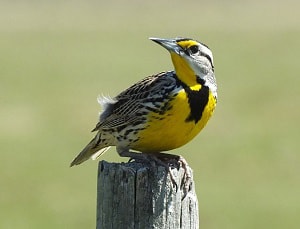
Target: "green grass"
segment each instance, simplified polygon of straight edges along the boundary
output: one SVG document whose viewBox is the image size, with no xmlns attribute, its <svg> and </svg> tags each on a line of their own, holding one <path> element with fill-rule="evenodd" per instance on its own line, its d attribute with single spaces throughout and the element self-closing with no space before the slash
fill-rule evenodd
<svg viewBox="0 0 300 229">
<path fill-rule="evenodd" d="M 299 192 L 300 187 L 299 124 L 300 109 L 299 103 L 300 41 L 298 2 L 271 3 L 257 1 L 246 3 L 232 0 L 224 4 L 212 2 L 204 4 L 193 1 L 189 3 L 178 1 L 163 3 L 133 1 L 116 4 L 110 3 L 102 4 L 95 1 L 66 3 L 29 1 L 21 3 L 7 1 L 2 4 L 0 11 L 0 144 L 1 156 L 0 177 L 1 184 L 0 207 L 0 228 L 95 228 L 96 188 L 97 163 L 90 161 L 83 165 L 72 169 L 68 167 L 71 160 L 92 137 L 90 131 L 96 123 L 99 110 L 96 97 L 101 94 L 112 96 L 147 75 L 172 68 L 171 61 L 167 52 L 146 38 L 152 36 L 166 37 L 183 36 L 193 37 L 208 44 L 213 49 L 219 90 L 219 101 L 216 113 L 203 132 L 189 144 L 174 151 L 187 159 L 194 171 L 200 208 L 201 228 L 273 228 L 299 228 L 300 199 Z M 113 148 L 101 158 L 110 161 L 121 161 Z"/>
</svg>

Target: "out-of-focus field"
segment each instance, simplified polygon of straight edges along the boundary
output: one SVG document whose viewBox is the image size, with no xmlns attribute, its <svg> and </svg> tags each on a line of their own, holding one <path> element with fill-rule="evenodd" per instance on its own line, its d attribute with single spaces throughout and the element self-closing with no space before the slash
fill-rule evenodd
<svg viewBox="0 0 300 229">
<path fill-rule="evenodd" d="M 299 123 L 300 111 L 300 26 L 299 1 L 225 1 L 221 4 L 217 1 L 120 1 L 113 3 L 102 3 L 98 1 L 2 1 L 0 9 L 0 151 L 1 155 L 0 178 L 0 228 L 95 228 L 97 162 L 89 161 L 81 166 L 70 169 L 68 164 L 93 136 L 90 131 L 96 123 L 100 109 L 96 101 L 98 95 L 114 95 L 147 75 L 173 68 L 167 51 L 147 39 L 151 36 L 164 37 L 186 36 L 195 38 L 209 45 L 214 52 L 215 66 L 219 89 L 219 102 L 214 116 L 203 132 L 189 144 L 172 152 L 183 155 L 193 167 L 199 201 L 201 228 L 218 229 L 282 228 L 297 229 L 300 224 L 300 127 Z M 101 159 L 110 161 L 122 161 L 112 148 Z"/>
</svg>

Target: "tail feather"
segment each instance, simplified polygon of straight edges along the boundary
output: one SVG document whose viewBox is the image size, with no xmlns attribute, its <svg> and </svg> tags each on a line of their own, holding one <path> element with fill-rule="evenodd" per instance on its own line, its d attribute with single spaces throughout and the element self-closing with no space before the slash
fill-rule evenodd
<svg viewBox="0 0 300 229">
<path fill-rule="evenodd" d="M 78 155 L 71 163 L 70 166 L 71 167 L 75 165 L 78 165 L 91 158 L 94 160 L 101 156 L 109 147 L 98 145 L 99 136 L 97 134 L 89 143 Z"/>
<path fill-rule="evenodd" d="M 93 160 L 95 160 L 99 159 L 99 157 L 105 153 L 110 147 L 110 146 L 103 148 L 98 151 L 91 156 L 92 161 Z"/>
</svg>

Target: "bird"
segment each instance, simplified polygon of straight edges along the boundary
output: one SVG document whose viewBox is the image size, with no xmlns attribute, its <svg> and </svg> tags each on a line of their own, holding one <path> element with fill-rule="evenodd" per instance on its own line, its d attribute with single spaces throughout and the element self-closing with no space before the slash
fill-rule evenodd
<svg viewBox="0 0 300 229">
<path fill-rule="evenodd" d="M 102 107 L 102 111 L 99 116 L 99 120 L 95 128 L 91 131 L 96 132 L 95 136 L 70 164 L 70 166 L 78 165 L 91 158 L 97 159 L 112 146 L 115 146 L 118 154 L 122 157 L 127 157 L 138 160 L 143 159 L 145 155 L 162 155 L 162 157 L 167 157 L 171 155 L 164 152 L 178 148 L 186 144 L 194 138 L 204 127 L 214 112 L 217 102 L 217 84 L 214 69 L 213 56 L 212 52 L 207 45 L 196 40 L 189 38 L 178 37 L 169 39 L 150 37 L 149 39 L 155 42 L 166 49 L 170 54 L 174 69 L 169 71 L 164 71 L 157 74 L 151 75 L 139 81 L 123 91 L 115 97 L 99 97 L 98 101 Z"/>
</svg>

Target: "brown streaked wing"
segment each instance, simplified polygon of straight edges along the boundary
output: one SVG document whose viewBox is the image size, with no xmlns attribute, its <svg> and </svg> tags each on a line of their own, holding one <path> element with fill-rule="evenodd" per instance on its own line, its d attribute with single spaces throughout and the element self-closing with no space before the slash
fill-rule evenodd
<svg viewBox="0 0 300 229">
<path fill-rule="evenodd" d="M 103 129 L 107 129 L 116 128 L 120 126 L 127 125 L 135 123 L 139 123 L 145 121 L 145 115 L 149 110 L 149 106 L 154 103 L 163 101 L 169 98 L 169 96 L 175 88 L 177 84 L 176 74 L 172 71 L 168 72 L 162 72 L 155 75 L 149 76 L 138 82 L 122 92 L 112 99 L 117 102 L 113 103 L 107 104 L 106 110 L 100 115 L 100 120 L 93 131 Z"/>
</svg>

